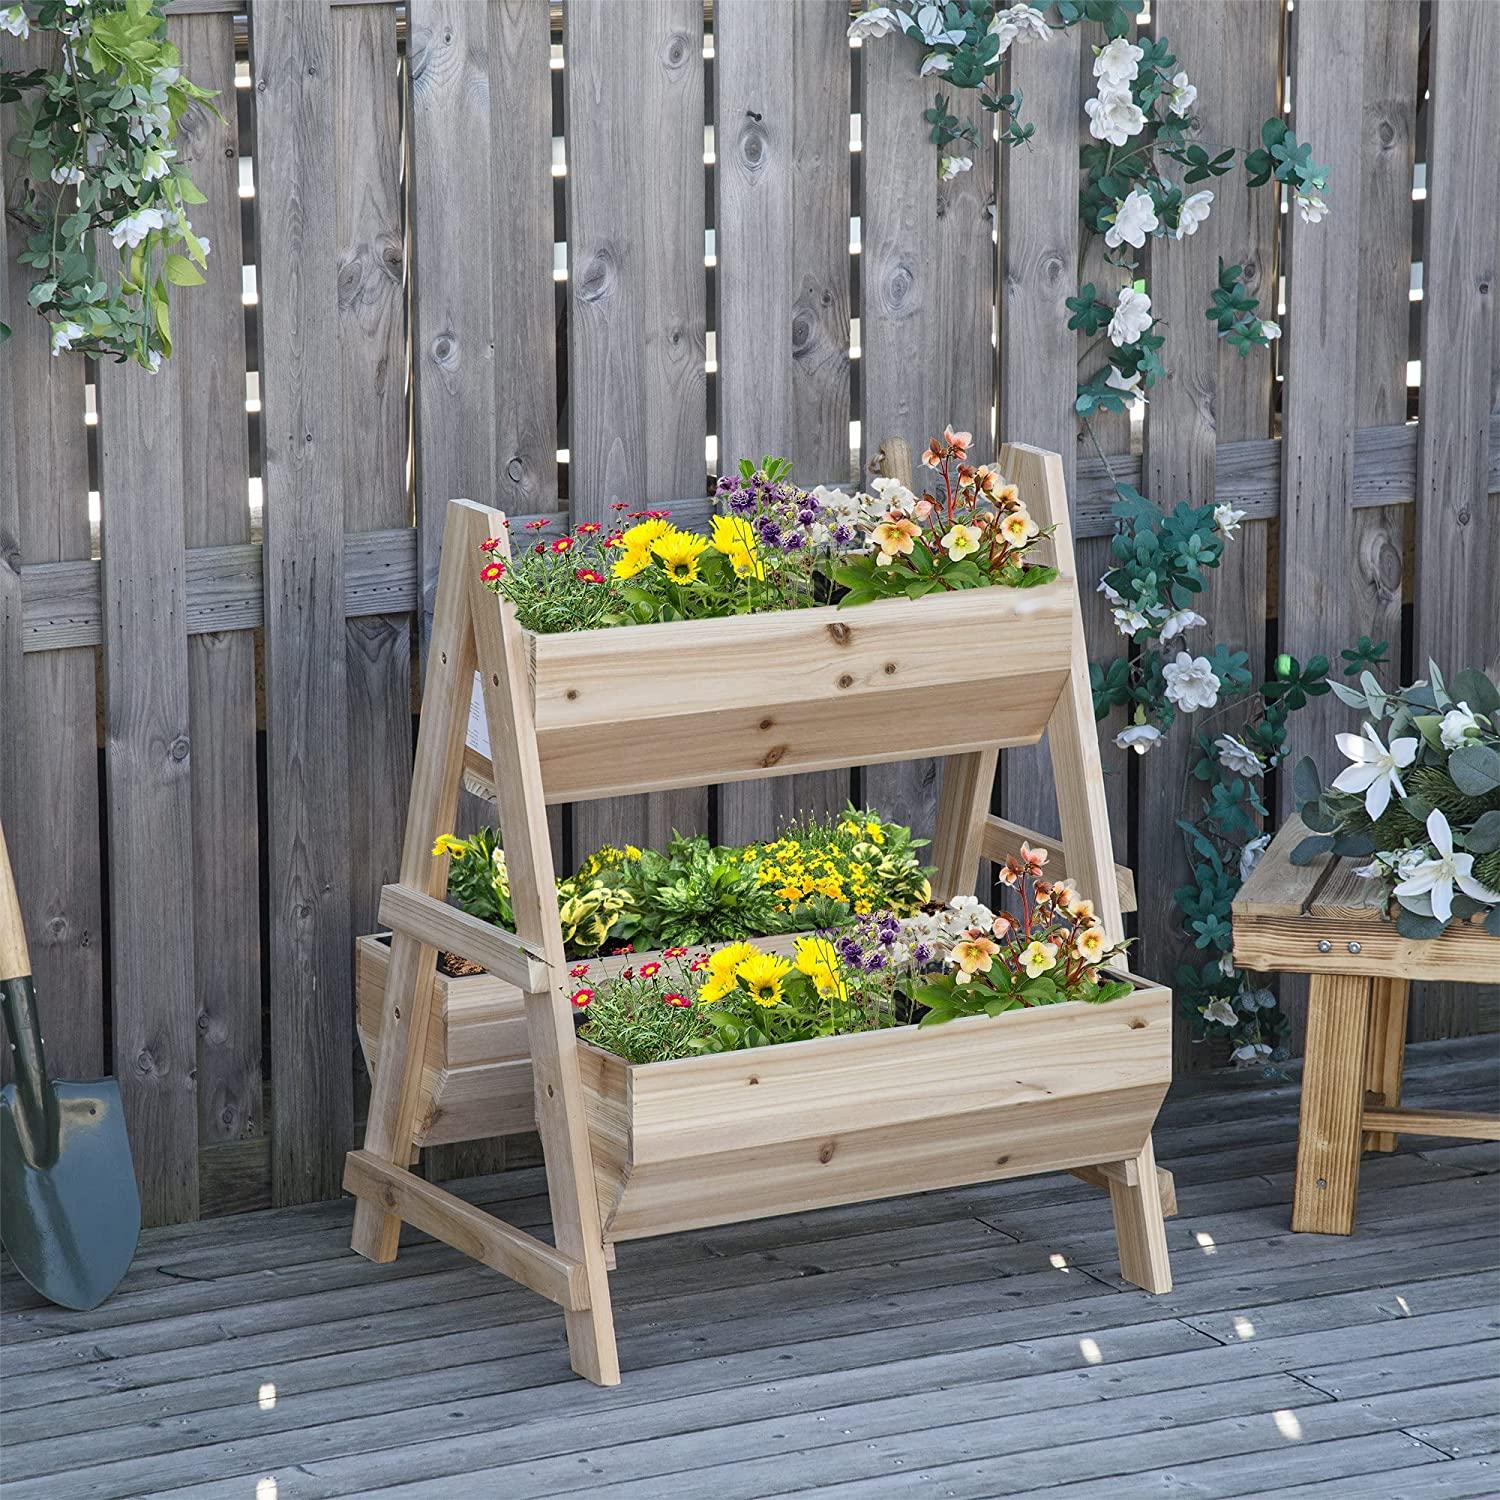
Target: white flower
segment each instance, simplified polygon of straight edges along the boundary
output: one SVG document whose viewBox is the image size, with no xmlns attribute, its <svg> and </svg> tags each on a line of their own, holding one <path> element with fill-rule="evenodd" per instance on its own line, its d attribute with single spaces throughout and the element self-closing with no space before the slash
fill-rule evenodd
<svg viewBox="0 0 1500 1500">
<path fill-rule="evenodd" d="M 1175 659 L 1162 667 L 1166 697 L 1185 713 L 1213 707 L 1217 701 L 1220 681 L 1212 670 L 1212 665 L 1208 658 L 1200 656 L 1195 658 L 1186 651 L 1180 651 Z"/>
<path fill-rule="evenodd" d="M 1178 240 L 1196 233 L 1197 228 L 1209 217 L 1214 194 L 1210 191 L 1204 190 L 1195 193 L 1186 198 L 1180 206 L 1177 225 L 1174 231 L 1174 237 Z"/>
<path fill-rule="evenodd" d="M 1030 40 L 1050 40 L 1051 30 L 1041 13 L 1023 0 L 1019 0 L 1009 10 L 997 11 L 989 26 L 989 32 L 999 38 L 999 48 L 997 56 L 1003 56 L 1014 42 L 1024 42 Z"/>
<path fill-rule="evenodd" d="M 1242 849 L 1239 864 L 1239 876 L 1242 884 L 1249 879 L 1271 841 L 1271 834 L 1263 834 L 1247 843 Z"/>
<path fill-rule="evenodd" d="M 919 70 L 919 75 L 924 77 L 935 74 L 944 74 L 951 70 L 953 58 L 952 54 L 933 51 L 926 55 Z"/>
<path fill-rule="evenodd" d="M 1224 734 L 1214 742 L 1218 750 L 1218 760 L 1223 767 L 1235 774 L 1248 777 L 1260 777 L 1265 768 L 1257 753 L 1250 747 L 1232 735 Z"/>
<path fill-rule="evenodd" d="M 1500 902 L 1500 892 L 1491 890 L 1472 876 L 1474 857 L 1471 853 L 1454 851 L 1451 828 L 1442 810 L 1434 808 L 1429 815 L 1426 824 L 1429 839 L 1436 852 L 1436 859 L 1425 860 L 1393 889 L 1396 897 L 1430 895 L 1433 915 L 1445 922 L 1451 917 L 1454 886 L 1477 902 L 1488 904 Z"/>
<path fill-rule="evenodd" d="M 147 359 L 145 367 L 150 374 L 154 375 L 159 372 L 162 361 L 162 353 L 158 350 L 152 349 L 147 351 Z"/>
<path fill-rule="evenodd" d="M 207 236 L 200 236 L 197 241 L 201 255 L 207 260 L 212 250 L 210 238 Z"/>
<path fill-rule="evenodd" d="M 1294 199 L 1299 216 L 1304 223 L 1318 224 L 1328 213 L 1328 206 L 1324 200 L 1316 194 L 1297 191 Z"/>
<path fill-rule="evenodd" d="M 1195 86 L 1191 84 L 1185 71 L 1180 71 L 1173 76 L 1167 96 L 1171 112 L 1181 117 L 1186 115 L 1196 100 L 1198 92 Z"/>
<path fill-rule="evenodd" d="M 967 34 L 962 30 L 949 29 L 944 5 L 936 3 L 927 3 L 919 6 L 913 19 L 922 39 L 929 47 L 941 44 L 958 45 L 964 42 Z"/>
<path fill-rule="evenodd" d="M 164 66 L 155 70 L 152 75 L 153 84 L 158 83 L 165 87 L 170 87 L 175 85 L 181 77 L 181 69 L 175 66 Z"/>
<path fill-rule="evenodd" d="M 1111 365 L 1106 378 L 1106 385 L 1113 389 L 1133 395 L 1140 395 L 1142 375 L 1139 370 L 1133 372 L 1127 377 Z"/>
<path fill-rule="evenodd" d="M 1122 605 L 1114 607 L 1112 614 L 1118 631 L 1122 634 L 1132 636 L 1148 627 L 1149 623 L 1147 616 L 1137 608 Z"/>
<path fill-rule="evenodd" d="M 882 476 L 872 479 L 871 488 L 885 509 L 895 509 L 908 510 L 915 504 L 916 496 L 899 478 Z"/>
<path fill-rule="evenodd" d="M 1282 331 L 1278 323 L 1268 320 L 1261 320 L 1260 327 L 1262 336 L 1269 341 L 1278 340 L 1281 336 Z"/>
<path fill-rule="evenodd" d="M 109 143 L 106 137 L 98 133 L 90 133 L 86 139 L 85 148 L 87 164 L 90 168 L 96 168 L 104 158 L 109 148 Z"/>
<path fill-rule="evenodd" d="M 1159 631 L 1160 638 L 1164 644 L 1189 629 L 1206 624 L 1206 618 L 1191 609 L 1184 608 L 1168 614 L 1161 624 Z"/>
<path fill-rule="evenodd" d="M 1145 115 L 1126 90 L 1104 88 L 1098 97 L 1085 101 L 1084 109 L 1089 118 L 1091 137 L 1121 147 L 1146 127 Z"/>
<path fill-rule="evenodd" d="M 1424 861 L 1425 847 L 1416 847 L 1397 851 L 1378 851 L 1368 864 L 1356 868 L 1355 874 L 1365 878 L 1385 879 L 1393 876 L 1398 881 L 1407 879 Z"/>
<path fill-rule="evenodd" d="M 1096 590 L 1103 595 L 1110 604 L 1117 605 L 1124 603 L 1123 598 L 1108 582 L 1106 577 L 1101 577 Z"/>
<path fill-rule="evenodd" d="M 69 321 L 64 323 L 51 325 L 51 354 L 56 357 L 64 350 L 71 348 L 74 340 L 83 337 L 85 333 L 84 328 L 75 322 Z"/>
<path fill-rule="evenodd" d="M 940 181 L 947 181 L 951 180 L 963 172 L 970 170 L 973 164 L 972 158 L 966 156 L 962 157 L 948 156 L 944 155 L 939 160 L 938 173 Z"/>
<path fill-rule="evenodd" d="M 1213 516 L 1216 528 L 1228 539 L 1234 539 L 1247 512 L 1235 509 L 1229 502 L 1221 502 L 1214 507 Z"/>
<path fill-rule="evenodd" d="M 30 36 L 30 26 L 28 16 L 22 5 L 15 4 L 0 10 L 0 30 L 24 40 Z"/>
<path fill-rule="evenodd" d="M 1143 49 L 1122 38 L 1117 38 L 1097 51 L 1093 67 L 1093 75 L 1103 81 L 1103 85 L 1121 88 L 1135 80 L 1138 74 L 1138 65 L 1144 55 Z"/>
<path fill-rule="evenodd" d="M 1256 1042 L 1243 1045 L 1235 1049 L 1231 1054 L 1231 1060 L 1239 1063 L 1250 1064 L 1265 1058 L 1269 1058 L 1272 1050 L 1268 1044 Z"/>
<path fill-rule="evenodd" d="M 1462 702 L 1445 714 L 1440 723 L 1440 737 L 1443 747 L 1452 750 L 1461 746 L 1471 733 L 1478 733 L 1481 727 L 1475 715 L 1466 702 Z"/>
<path fill-rule="evenodd" d="M 141 174 L 143 181 L 154 181 L 166 176 L 170 170 L 169 163 L 177 154 L 175 149 L 158 147 L 153 145 L 144 152 Z"/>
<path fill-rule="evenodd" d="M 84 173 L 81 168 L 76 165 L 60 165 L 53 167 L 49 175 L 52 181 L 60 185 L 75 185 L 82 182 Z"/>
<path fill-rule="evenodd" d="M 1389 748 L 1383 745 L 1371 725 L 1366 721 L 1359 736 L 1341 732 L 1335 737 L 1339 748 L 1353 763 L 1332 782 L 1333 789 L 1350 794 L 1364 793 L 1366 812 L 1372 821 L 1378 820 L 1388 807 L 1393 789 L 1401 798 L 1406 795 L 1398 772 L 1413 763 L 1419 747 L 1419 741 L 1414 737 L 1393 740 Z"/>
<path fill-rule="evenodd" d="M 1144 755 L 1161 740 L 1161 733 L 1155 726 L 1147 724 L 1130 725 L 1116 735 L 1114 742 L 1117 747 L 1133 749 L 1137 755 Z"/>
<path fill-rule="evenodd" d="M 165 102 L 137 115 L 133 120 L 129 128 L 129 134 L 138 144 L 144 144 L 153 136 L 166 133 L 171 127 L 171 113 L 169 107 Z"/>
<path fill-rule="evenodd" d="M 1124 201 L 1117 201 L 1114 220 L 1106 232 L 1105 238 L 1107 247 L 1116 248 L 1123 242 L 1140 249 L 1144 244 L 1146 235 L 1158 228 L 1158 221 L 1153 202 L 1149 194 L 1139 189 L 1132 189 Z"/>
<path fill-rule="evenodd" d="M 1230 1001 L 1224 997 L 1217 997 L 1207 1006 L 1200 1013 L 1205 1020 L 1228 1027 L 1236 1026 L 1238 1018 Z"/>
<path fill-rule="evenodd" d="M 1152 324 L 1151 299 L 1147 294 L 1127 285 L 1118 293 L 1117 306 L 1108 326 L 1108 335 L 1112 343 L 1118 347 L 1135 344 L 1141 336 L 1149 330 Z"/>
<path fill-rule="evenodd" d="M 165 221 L 162 211 L 154 208 L 147 208 L 117 221 L 110 228 L 111 240 L 116 249 L 127 247 L 134 248 L 140 245 L 150 232 L 164 227 Z"/>
</svg>

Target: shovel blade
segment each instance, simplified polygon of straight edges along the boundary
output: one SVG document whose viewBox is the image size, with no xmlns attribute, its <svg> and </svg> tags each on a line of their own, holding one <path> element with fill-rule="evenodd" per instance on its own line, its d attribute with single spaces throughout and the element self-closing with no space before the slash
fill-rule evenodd
<svg viewBox="0 0 1500 1500">
<path fill-rule="evenodd" d="M 60 1129 L 59 1148 L 51 1165 L 37 1165 L 28 1159 L 17 1117 L 18 1107 L 15 1084 L 0 1089 L 0 1238 L 25 1280 L 52 1303 L 79 1311 L 95 1308 L 109 1296 L 128 1270 L 139 1238 L 141 1209 L 117 1082 L 108 1079 L 95 1082 L 56 1082 Z"/>
</svg>

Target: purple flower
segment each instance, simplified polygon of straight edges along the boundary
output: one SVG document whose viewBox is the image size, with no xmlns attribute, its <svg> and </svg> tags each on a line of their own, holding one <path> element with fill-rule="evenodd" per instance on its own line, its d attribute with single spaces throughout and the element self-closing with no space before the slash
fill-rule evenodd
<svg viewBox="0 0 1500 1500">
<path fill-rule="evenodd" d="M 832 534 L 834 542 L 841 547 L 846 546 L 853 538 L 853 530 L 848 524 L 841 522 L 835 526 Z"/>
<path fill-rule="evenodd" d="M 805 538 L 801 533 L 795 531 L 786 535 L 782 543 L 784 549 L 789 551 L 802 549 L 805 545 Z"/>
</svg>

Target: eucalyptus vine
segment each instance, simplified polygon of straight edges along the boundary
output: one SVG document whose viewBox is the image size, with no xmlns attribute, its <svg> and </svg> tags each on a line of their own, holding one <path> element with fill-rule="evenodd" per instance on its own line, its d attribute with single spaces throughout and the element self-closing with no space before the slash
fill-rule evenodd
<svg viewBox="0 0 1500 1500">
<path fill-rule="evenodd" d="M 864 44 L 897 34 L 921 50 L 920 73 L 976 94 L 982 108 L 997 117 L 1003 143 L 1026 148 L 1036 135 L 1005 67 L 1015 47 L 1044 44 L 1056 33 L 1085 22 L 1097 23 L 1107 40 L 1093 49 L 1094 95 L 1083 104 L 1091 140 L 1080 149 L 1081 266 L 1096 240 L 1103 239 L 1104 261 L 1125 274 L 1115 293 L 1086 281 L 1066 303 L 1070 327 L 1084 336 L 1074 411 L 1114 483 L 1117 498 L 1110 567 L 1100 583 L 1124 643 L 1118 657 L 1091 665 L 1097 715 L 1127 711 L 1115 743 L 1143 755 L 1159 744 L 1178 717 L 1235 707 L 1238 734 L 1196 734 L 1188 776 L 1206 789 L 1199 809 L 1181 820 L 1193 882 L 1176 893 L 1186 940 L 1206 957 L 1176 977 L 1185 1009 L 1199 1033 L 1229 1037 L 1236 1062 L 1265 1062 L 1277 1053 L 1285 1024 L 1271 994 L 1232 966 L 1228 904 L 1264 843 L 1263 777 L 1281 762 L 1287 715 L 1329 689 L 1322 657 L 1303 665 L 1284 654 L 1270 679 L 1256 685 L 1247 652 L 1222 645 L 1188 649 L 1187 636 L 1209 623 L 1195 607 L 1245 516 L 1229 504 L 1158 506 L 1116 475 L 1089 422 L 1096 412 L 1124 413 L 1164 376 L 1163 342 L 1138 254 L 1149 244 L 1190 240 L 1213 213 L 1213 183 L 1241 165 L 1251 185 L 1286 193 L 1303 223 L 1318 224 L 1327 214 L 1328 173 L 1280 116 L 1266 119 L 1253 147 L 1201 139 L 1198 90 L 1165 36 L 1132 37 L 1142 0 L 886 0 L 855 17 L 849 32 Z M 1262 316 L 1244 267 L 1221 262 L 1205 316 L 1220 339 L 1241 356 L 1271 347 L 1281 328 Z M 943 180 L 971 169 L 980 131 L 949 109 L 949 96 L 939 92 L 924 116 Z M 1385 649 L 1364 639 L 1343 657 L 1359 671 Z"/>
<path fill-rule="evenodd" d="M 44 0 L 0 7 L 0 29 L 23 40 L 33 32 L 56 34 L 61 48 L 58 69 L 0 70 L 0 103 L 24 102 L 9 150 L 27 164 L 4 211 L 27 235 L 17 261 L 36 271 L 27 302 L 49 322 L 53 355 L 69 350 L 136 363 L 154 372 L 171 352 L 169 287 L 201 285 L 210 241 L 193 229 L 187 209 L 206 200 L 179 159 L 175 141 L 178 124 L 191 103 L 215 97 L 183 76 L 179 51 L 168 39 L 162 0 Z M 118 255 L 118 271 L 99 263 L 106 242 Z"/>
</svg>

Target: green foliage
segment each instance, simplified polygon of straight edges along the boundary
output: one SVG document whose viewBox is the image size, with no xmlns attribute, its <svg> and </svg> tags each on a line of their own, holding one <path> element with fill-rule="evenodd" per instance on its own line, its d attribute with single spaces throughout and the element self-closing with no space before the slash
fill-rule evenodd
<svg viewBox="0 0 1500 1500">
<path fill-rule="evenodd" d="M 25 163 L 6 213 L 26 231 L 25 247 L 16 258 L 35 272 L 27 303 L 50 323 L 54 353 L 70 350 L 136 363 L 153 372 L 171 352 L 170 288 L 202 285 L 209 244 L 193 231 L 187 209 L 206 200 L 177 158 L 174 143 L 180 120 L 191 103 L 215 97 L 181 75 L 179 50 L 167 40 L 162 0 L 42 0 L 30 22 L 31 29 L 58 34 L 64 63 L 60 70 L 0 71 L 0 100 L 25 102 L 8 149 Z M 97 251 L 107 239 L 118 252 L 118 271 L 100 265 Z"/>
</svg>

